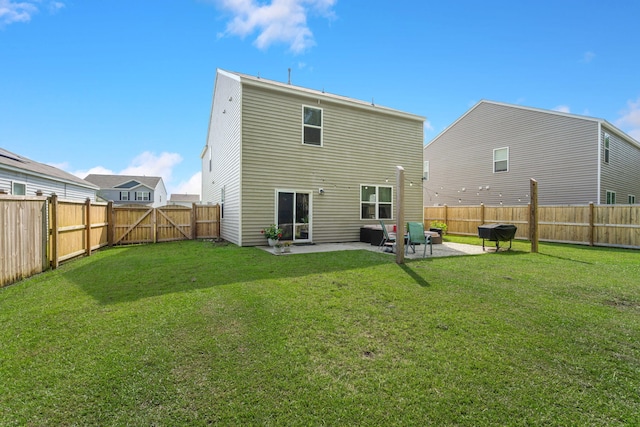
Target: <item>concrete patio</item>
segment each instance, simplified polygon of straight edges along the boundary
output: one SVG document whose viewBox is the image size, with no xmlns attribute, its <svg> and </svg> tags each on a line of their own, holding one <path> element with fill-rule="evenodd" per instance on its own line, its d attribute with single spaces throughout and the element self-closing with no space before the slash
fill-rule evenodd
<svg viewBox="0 0 640 427">
<path fill-rule="evenodd" d="M 387 252 L 382 251 L 379 247 L 368 243 L 358 242 L 351 242 L 347 243 L 329 243 L 305 245 L 292 245 L 290 253 L 284 253 L 281 255 L 289 255 L 324 252 L 330 252 L 350 250 L 367 250 L 386 254 L 395 257 L 395 253 Z M 427 254 L 425 258 L 467 255 L 477 255 L 485 253 L 481 246 L 447 242 L 433 245 L 433 255 L 429 255 L 429 248 L 427 248 Z M 415 254 L 410 249 L 406 259 L 418 259 L 422 258 L 423 248 L 418 246 Z M 274 253 L 274 248 L 267 246 L 260 246 L 259 248 L 268 252 Z"/>
</svg>

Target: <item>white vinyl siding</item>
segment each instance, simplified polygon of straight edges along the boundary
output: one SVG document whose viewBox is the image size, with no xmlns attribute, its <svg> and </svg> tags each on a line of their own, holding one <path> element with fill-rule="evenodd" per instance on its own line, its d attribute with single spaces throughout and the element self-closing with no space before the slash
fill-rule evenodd
<svg viewBox="0 0 640 427">
<path fill-rule="evenodd" d="M 40 193 L 44 196 L 49 196 L 54 193 L 62 200 L 71 200 L 84 201 L 88 198 L 92 201 L 96 201 L 96 190 L 69 183 L 32 175 L 25 173 L 17 172 L 4 169 L 0 165 L 0 190 L 4 190 L 9 194 L 13 194 L 13 182 L 20 183 L 25 185 L 25 196 L 34 196 Z"/>
</svg>

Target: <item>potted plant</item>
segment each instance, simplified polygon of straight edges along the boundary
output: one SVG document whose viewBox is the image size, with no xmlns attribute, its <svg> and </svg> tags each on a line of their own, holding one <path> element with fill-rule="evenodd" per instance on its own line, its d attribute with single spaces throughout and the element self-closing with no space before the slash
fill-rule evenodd
<svg viewBox="0 0 640 427">
<path fill-rule="evenodd" d="M 438 221 L 434 221 L 432 222 L 429 230 L 432 231 L 438 232 L 441 236 L 445 235 L 447 231 L 447 224 L 443 222 Z"/>
<path fill-rule="evenodd" d="M 293 244 L 289 241 L 285 241 L 287 242 L 283 242 L 283 253 L 290 253 L 291 251 L 291 244 Z"/>
<path fill-rule="evenodd" d="M 274 245 L 274 253 L 277 254 L 281 254 L 283 250 L 283 244 L 278 241 Z"/>
<path fill-rule="evenodd" d="M 269 225 L 271 226 L 265 228 L 261 230 L 261 234 L 263 234 L 268 240 L 268 244 L 273 247 L 279 240 L 282 236 L 283 230 L 279 228 L 274 224 Z"/>
</svg>

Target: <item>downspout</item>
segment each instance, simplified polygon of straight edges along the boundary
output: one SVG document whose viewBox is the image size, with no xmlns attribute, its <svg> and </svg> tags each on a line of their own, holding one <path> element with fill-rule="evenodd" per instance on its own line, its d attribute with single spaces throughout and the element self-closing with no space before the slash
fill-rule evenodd
<svg viewBox="0 0 640 427">
<path fill-rule="evenodd" d="M 597 149 L 597 191 L 596 204 L 600 206 L 601 182 L 601 172 L 602 152 L 601 145 L 602 131 L 601 127 L 602 125 L 600 121 L 598 121 L 598 126 Z"/>
</svg>

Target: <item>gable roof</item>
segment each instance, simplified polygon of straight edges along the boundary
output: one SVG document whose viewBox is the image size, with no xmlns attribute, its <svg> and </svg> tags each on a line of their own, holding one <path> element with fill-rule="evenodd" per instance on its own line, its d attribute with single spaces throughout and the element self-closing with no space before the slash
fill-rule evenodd
<svg viewBox="0 0 640 427">
<path fill-rule="evenodd" d="M 22 173 L 59 182 L 72 184 L 93 190 L 99 189 L 95 185 L 72 174 L 52 166 L 42 163 L 37 162 L 9 151 L 0 147 L 0 168 Z"/>
<path fill-rule="evenodd" d="M 290 84 L 234 72 L 218 69 L 217 72 L 221 74 L 245 84 L 269 89 L 292 94 L 312 96 L 331 101 L 337 103 L 366 110 L 372 112 L 377 112 L 402 117 L 408 119 L 424 122 L 426 117 L 421 116 L 386 107 L 380 106 L 372 102 L 368 102 L 326 92 L 307 88 Z"/>
<path fill-rule="evenodd" d="M 622 138 L 631 144 L 639 148 L 640 148 L 640 143 L 630 136 L 604 119 L 570 113 L 524 106 L 493 101 L 485 100 L 481 100 L 472 107 L 450 125 L 441 132 L 427 144 L 426 143 L 425 148 L 438 139 L 451 128 L 477 108 L 487 104 L 542 113 L 595 122 L 606 128 L 611 132 L 615 133 Z"/>
<path fill-rule="evenodd" d="M 158 183 L 162 181 L 162 177 L 144 176 L 116 175 L 112 175 L 90 174 L 84 179 L 96 185 L 101 189 L 115 189 L 132 181 L 135 181 L 149 188 L 154 189 L 157 187 Z"/>
</svg>

